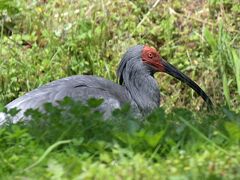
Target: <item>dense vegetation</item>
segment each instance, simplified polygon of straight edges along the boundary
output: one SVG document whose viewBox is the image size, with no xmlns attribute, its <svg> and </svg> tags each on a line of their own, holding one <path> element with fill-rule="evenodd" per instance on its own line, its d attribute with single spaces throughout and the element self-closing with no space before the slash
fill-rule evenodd
<svg viewBox="0 0 240 180">
<path fill-rule="evenodd" d="M 10 101 L 39 86 L 56 79 L 77 74 L 94 74 L 116 81 L 115 69 L 122 55 L 128 47 L 137 44 L 147 44 L 156 48 L 161 54 L 166 59 L 197 82 L 207 93 L 215 104 L 215 112 L 207 112 L 201 99 L 187 87 L 171 77 L 162 73 L 155 76 L 159 81 L 162 97 L 162 107 L 140 121 L 131 115 L 128 106 L 114 112 L 110 121 L 104 121 L 101 114 L 92 110 L 102 102 L 91 99 L 86 106 L 67 98 L 56 107 L 46 104 L 46 114 L 31 109 L 26 113 L 34 119 L 28 123 L 21 123 L 14 125 L 8 124 L 0 128 L 0 179 L 93 179 L 226 179 L 240 179 L 240 70 L 240 5 L 238 0 L 210 0 L 192 1 L 188 0 L 154 1 L 119 1 L 115 0 L 111 1 L 104 0 L 95 2 L 84 0 L 80 1 L 56 0 L 0 0 L 0 98 L 1 108 Z M 14 110 L 9 113 L 14 115 Z"/>
</svg>

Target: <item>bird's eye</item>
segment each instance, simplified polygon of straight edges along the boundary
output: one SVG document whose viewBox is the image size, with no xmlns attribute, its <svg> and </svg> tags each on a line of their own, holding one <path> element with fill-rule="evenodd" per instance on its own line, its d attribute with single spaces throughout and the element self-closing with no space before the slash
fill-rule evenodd
<svg viewBox="0 0 240 180">
<path fill-rule="evenodd" d="M 153 54 L 152 53 L 148 53 L 148 56 L 149 58 L 153 58 Z"/>
</svg>

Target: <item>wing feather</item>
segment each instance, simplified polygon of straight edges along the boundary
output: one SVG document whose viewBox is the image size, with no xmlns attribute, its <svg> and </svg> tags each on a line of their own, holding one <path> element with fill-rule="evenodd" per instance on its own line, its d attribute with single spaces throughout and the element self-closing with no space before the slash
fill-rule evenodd
<svg viewBox="0 0 240 180">
<path fill-rule="evenodd" d="M 102 78 L 94 76 L 82 76 L 73 76 L 54 81 L 29 92 L 23 96 L 18 98 L 10 103 L 6 106 L 9 110 L 15 107 L 21 110 L 13 120 L 14 124 L 15 123 L 20 120 L 23 116 L 25 111 L 31 108 L 35 109 L 37 108 L 41 108 L 44 103 L 50 102 L 54 104 L 59 100 L 61 100 L 67 96 L 72 98 L 75 100 L 79 100 L 83 102 L 87 101 L 90 97 L 97 98 L 103 98 L 104 100 L 103 104 L 98 108 L 102 111 L 106 112 L 107 116 L 113 109 L 118 108 L 124 103 L 129 102 L 129 95 L 124 87 L 114 83 L 112 81 L 106 80 Z M 2 121 L 0 118 L 0 122 Z"/>
</svg>

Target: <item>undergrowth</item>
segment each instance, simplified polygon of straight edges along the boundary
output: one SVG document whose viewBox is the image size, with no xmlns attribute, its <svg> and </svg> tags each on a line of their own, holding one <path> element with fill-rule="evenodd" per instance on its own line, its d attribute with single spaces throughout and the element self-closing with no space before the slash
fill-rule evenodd
<svg viewBox="0 0 240 180">
<path fill-rule="evenodd" d="M 103 179 L 101 178 L 120 179 L 130 176 L 132 177 L 157 179 L 159 178 L 180 177 L 194 179 L 202 178 L 206 179 L 211 177 L 229 179 L 240 177 L 240 155 L 238 150 L 240 139 L 240 115 L 233 112 L 226 108 L 219 109 L 217 113 L 201 112 L 194 112 L 184 109 L 175 109 L 168 113 L 162 108 L 157 109 L 148 116 L 142 119 L 138 119 L 131 115 L 129 106 L 114 111 L 112 116 L 109 120 L 104 120 L 102 114 L 93 109 L 99 105 L 99 101 L 92 100 L 86 105 L 73 101 L 69 98 L 65 98 L 57 107 L 50 104 L 45 104 L 45 114 L 36 110 L 28 110 L 25 116 L 31 116 L 32 120 L 28 122 L 25 121 L 17 124 L 5 124 L 0 130 L 0 147 L 1 161 L 0 176 L 4 179 L 9 178 L 40 177 L 44 179 L 57 176 L 62 179 L 76 178 L 81 177 Z"/>
<path fill-rule="evenodd" d="M 165 74 L 156 75 L 161 91 L 161 108 L 157 109 L 148 116 L 142 119 L 137 119 L 131 114 L 128 106 L 114 112 L 111 120 L 104 120 L 102 114 L 93 109 L 101 102 L 91 101 L 86 105 L 67 99 L 59 103 L 58 108 L 46 103 L 44 113 L 34 110 L 30 110 L 25 114 L 33 118 L 30 122 L 14 124 L 6 124 L 0 128 L 0 179 L 240 179 L 240 156 L 239 152 L 240 130 L 240 53 L 239 49 L 240 35 L 240 5 L 238 0 L 204 0 L 200 1 L 180 0 L 161 1 L 141 0 L 123 1 L 113 0 L 91 1 L 83 0 L 79 1 L 57 0 L 0 0 L 0 110 L 4 110 L 4 105 L 29 91 L 46 83 L 60 78 L 77 74 L 98 75 L 116 81 L 115 70 L 124 52 L 131 46 L 138 44 L 146 44 L 154 47 L 160 52 L 161 56 L 197 82 L 206 92 L 212 100 L 215 107 L 214 112 L 205 112 L 203 106 L 203 101 L 196 97 L 195 93 L 181 83 Z M 9 113 L 14 115 L 14 110 Z"/>
</svg>

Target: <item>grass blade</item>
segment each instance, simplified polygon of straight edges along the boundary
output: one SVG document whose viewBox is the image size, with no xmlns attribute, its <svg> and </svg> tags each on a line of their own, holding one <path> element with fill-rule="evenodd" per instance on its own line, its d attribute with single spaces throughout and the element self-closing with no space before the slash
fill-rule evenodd
<svg viewBox="0 0 240 180">
<path fill-rule="evenodd" d="M 43 161 L 48 154 L 54 149 L 60 145 L 65 144 L 67 144 L 73 141 L 71 140 L 62 140 L 64 141 L 59 141 L 50 146 L 44 153 L 37 161 L 26 168 L 25 167 L 24 171 L 27 171 L 31 169 L 36 166 Z"/>
</svg>

